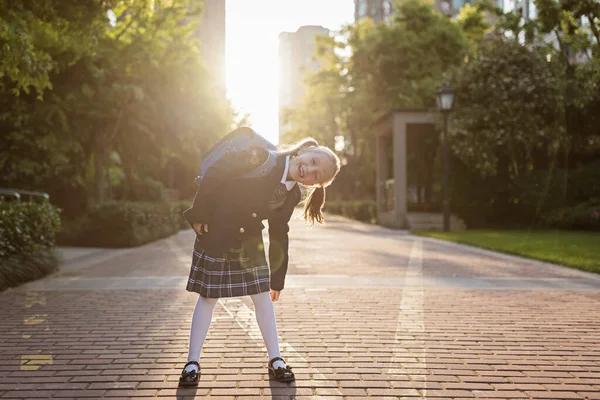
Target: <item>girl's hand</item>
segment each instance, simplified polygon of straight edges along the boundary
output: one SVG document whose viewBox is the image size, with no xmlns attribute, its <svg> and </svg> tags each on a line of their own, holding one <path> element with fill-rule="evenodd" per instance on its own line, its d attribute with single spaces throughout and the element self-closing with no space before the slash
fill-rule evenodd
<svg viewBox="0 0 600 400">
<path fill-rule="evenodd" d="M 280 291 L 276 290 L 270 290 L 270 296 L 272 301 L 275 302 L 279 299 L 280 293 Z"/>
<path fill-rule="evenodd" d="M 208 224 L 204 224 L 196 223 L 192 225 L 194 230 L 198 235 L 202 235 L 204 230 L 204 232 L 208 232 Z"/>
</svg>

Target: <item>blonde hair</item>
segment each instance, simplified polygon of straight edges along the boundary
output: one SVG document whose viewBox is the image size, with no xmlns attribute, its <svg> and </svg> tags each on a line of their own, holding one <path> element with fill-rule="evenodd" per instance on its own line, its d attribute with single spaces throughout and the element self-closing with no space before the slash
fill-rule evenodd
<svg viewBox="0 0 600 400">
<path fill-rule="evenodd" d="M 326 197 L 325 188 L 331 184 L 339 172 L 341 167 L 341 162 L 338 156 L 330 149 L 324 146 L 320 146 L 316 140 L 309 137 L 302 140 L 279 151 L 280 154 L 294 157 L 305 152 L 319 152 L 327 155 L 333 161 L 335 168 L 334 173 L 330 180 L 317 185 L 310 187 L 307 197 L 304 202 L 304 211 L 303 216 L 306 221 L 314 225 L 315 221 L 319 223 L 323 223 L 324 219 L 322 211 Z"/>
</svg>

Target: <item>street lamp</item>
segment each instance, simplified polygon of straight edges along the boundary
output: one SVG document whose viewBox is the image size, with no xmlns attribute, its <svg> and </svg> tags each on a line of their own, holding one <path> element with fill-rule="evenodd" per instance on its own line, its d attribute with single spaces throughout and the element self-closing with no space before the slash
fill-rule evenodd
<svg viewBox="0 0 600 400">
<path fill-rule="evenodd" d="M 452 110 L 454 98 L 454 90 L 445 83 L 437 92 L 437 100 L 438 110 L 443 113 L 444 119 L 443 152 L 443 184 L 442 188 L 443 194 L 443 228 L 444 232 L 450 231 L 450 206 L 448 192 L 449 163 L 448 156 L 448 141 L 447 134 L 448 118 L 449 114 Z"/>
</svg>

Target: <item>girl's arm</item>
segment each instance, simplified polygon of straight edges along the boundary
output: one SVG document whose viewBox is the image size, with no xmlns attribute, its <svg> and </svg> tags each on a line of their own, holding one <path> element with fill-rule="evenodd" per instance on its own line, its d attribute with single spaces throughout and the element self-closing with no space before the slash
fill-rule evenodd
<svg viewBox="0 0 600 400">
<path fill-rule="evenodd" d="M 288 254 L 289 240 L 288 238 L 290 213 L 288 216 L 279 216 L 268 220 L 269 224 L 269 250 L 270 280 L 270 288 L 279 291 L 283 289 L 288 265 Z M 293 207 L 291 211 L 293 212 Z"/>
<path fill-rule="evenodd" d="M 301 197 L 301 193 L 297 184 L 288 196 L 293 197 L 287 200 L 283 210 L 276 216 L 268 219 L 269 227 L 269 261 L 271 278 L 270 279 L 270 289 L 279 291 L 283 289 L 288 266 L 288 256 L 289 240 L 288 236 L 289 228 L 289 223 L 295 207 L 299 202 Z"/>
<path fill-rule="evenodd" d="M 196 224 L 208 224 L 212 222 L 211 220 L 218 196 L 224 185 L 229 184 L 230 180 L 239 176 L 252 167 L 250 160 L 252 155 L 250 149 L 226 153 L 210 167 L 206 172 L 203 179 L 199 184 L 196 194 L 194 198 L 192 207 L 184 211 L 183 215 L 192 227 Z"/>
</svg>

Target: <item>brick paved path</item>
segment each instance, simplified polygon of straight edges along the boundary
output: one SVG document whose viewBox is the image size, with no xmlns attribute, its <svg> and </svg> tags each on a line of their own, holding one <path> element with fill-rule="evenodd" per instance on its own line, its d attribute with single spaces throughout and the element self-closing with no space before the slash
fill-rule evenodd
<svg viewBox="0 0 600 400">
<path fill-rule="evenodd" d="M 498 399 L 600 399 L 600 277 L 585 273 L 456 246 L 330 216 L 328 225 L 308 230 L 297 220 L 291 227 L 291 262 L 286 287 L 276 308 L 283 355 L 293 366 L 298 380 L 294 385 L 270 382 L 266 373 L 267 357 L 248 297 L 221 301 L 215 309 L 213 322 L 203 353 L 201 383 L 197 390 L 177 389 L 177 380 L 186 356 L 189 324 L 196 296 L 184 291 L 193 238 L 189 231 L 142 248 L 98 253 L 72 261 L 57 275 L 0 294 L 0 399 L 29 398 L 138 398 L 142 397 L 244 399 L 298 398 L 325 399 L 391 398 Z"/>
</svg>

